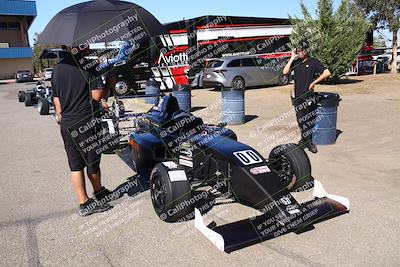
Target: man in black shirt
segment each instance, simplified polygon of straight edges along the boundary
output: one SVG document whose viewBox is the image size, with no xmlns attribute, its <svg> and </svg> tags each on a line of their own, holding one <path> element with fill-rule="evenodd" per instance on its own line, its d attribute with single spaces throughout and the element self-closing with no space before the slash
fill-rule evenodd
<svg viewBox="0 0 400 267">
<path fill-rule="evenodd" d="M 96 136 L 95 123 L 95 115 L 99 108 L 99 103 L 108 93 L 101 78 L 96 75 L 93 71 L 87 70 L 78 62 L 85 62 L 84 56 L 87 51 L 82 51 L 77 54 L 66 53 L 65 58 L 54 68 L 52 78 L 52 87 L 54 94 L 54 103 L 57 119 L 60 123 L 61 133 L 66 151 L 71 172 L 72 183 L 80 204 L 79 214 L 82 216 L 87 216 L 91 214 L 106 211 L 112 207 L 104 201 L 101 201 L 104 196 L 111 193 L 101 185 L 101 174 L 99 165 L 102 153 L 98 153 L 90 147 L 94 141 Z M 86 191 L 84 171 L 85 167 L 95 193 L 96 200 L 89 198 Z"/>
<path fill-rule="evenodd" d="M 312 132 L 315 124 L 316 112 L 316 105 L 317 101 L 313 90 L 316 84 L 328 78 L 332 73 L 317 59 L 313 58 L 309 58 L 308 53 L 310 48 L 308 42 L 303 40 L 298 46 L 296 50 L 292 52 L 292 56 L 282 72 L 287 76 L 293 69 L 295 76 L 295 98 L 292 98 L 293 105 L 295 106 L 297 120 L 302 134 L 300 143 L 299 144 L 302 148 L 306 147 L 313 153 L 317 153 L 317 148 L 312 141 Z M 314 78 L 317 73 L 321 74 L 315 81 Z"/>
</svg>

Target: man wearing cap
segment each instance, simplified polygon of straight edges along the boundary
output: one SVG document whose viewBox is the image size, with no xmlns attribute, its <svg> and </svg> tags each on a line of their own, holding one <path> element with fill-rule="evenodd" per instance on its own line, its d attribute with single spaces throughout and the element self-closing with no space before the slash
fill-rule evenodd
<svg viewBox="0 0 400 267">
<path fill-rule="evenodd" d="M 295 97 L 291 99 L 295 107 L 297 120 L 301 131 L 301 138 L 299 145 L 303 148 L 308 148 L 313 153 L 317 153 L 317 148 L 312 139 L 312 131 L 314 127 L 316 115 L 316 102 L 317 100 L 314 94 L 314 88 L 316 84 L 327 79 L 332 73 L 317 59 L 308 57 L 308 54 L 310 50 L 308 42 L 303 40 L 292 53 L 290 60 L 283 69 L 283 74 L 288 75 L 294 70 L 295 79 Z M 320 76 L 315 80 L 316 74 L 320 74 Z"/>
</svg>

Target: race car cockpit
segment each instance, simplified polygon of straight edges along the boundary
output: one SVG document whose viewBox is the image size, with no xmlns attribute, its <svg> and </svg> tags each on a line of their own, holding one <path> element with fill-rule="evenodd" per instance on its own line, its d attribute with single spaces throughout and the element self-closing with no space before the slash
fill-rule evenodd
<svg viewBox="0 0 400 267">
<path fill-rule="evenodd" d="M 155 106 L 148 112 L 146 117 L 151 124 L 157 127 L 168 128 L 172 126 L 176 126 L 174 132 L 190 131 L 198 126 L 203 125 L 203 120 L 194 116 L 194 115 L 189 112 L 184 111 L 180 109 L 177 99 L 173 95 L 168 95 L 161 98 L 157 106 Z"/>
</svg>

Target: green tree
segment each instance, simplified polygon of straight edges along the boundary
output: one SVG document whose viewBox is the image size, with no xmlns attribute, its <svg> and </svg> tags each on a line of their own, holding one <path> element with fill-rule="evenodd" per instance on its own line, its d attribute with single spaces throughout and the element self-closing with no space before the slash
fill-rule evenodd
<svg viewBox="0 0 400 267">
<path fill-rule="evenodd" d="M 383 28 L 388 29 L 392 32 L 393 36 L 392 43 L 392 56 L 391 73 L 397 73 L 397 63 L 396 59 L 397 55 L 398 39 L 398 33 L 400 26 L 400 0 L 378 0 L 380 1 L 372 0 L 355 0 L 356 5 L 364 10 L 370 20 L 376 28 Z"/>
<path fill-rule="evenodd" d="M 47 68 L 52 66 L 56 63 L 55 62 L 54 60 L 41 60 L 40 57 L 44 50 L 48 48 L 50 48 L 50 46 L 41 45 L 37 44 L 38 33 L 35 33 L 33 38 L 34 42 L 33 49 L 33 61 L 34 73 L 38 74 L 42 69 L 43 68 Z"/>
<path fill-rule="evenodd" d="M 294 47 L 302 40 L 305 39 L 310 43 L 310 56 L 317 58 L 331 70 L 333 83 L 346 73 L 354 62 L 365 40 L 366 33 L 369 28 L 369 24 L 362 13 L 359 10 L 352 7 L 348 0 L 342 0 L 338 9 L 334 11 L 332 0 L 319 0 L 317 10 L 314 18 L 302 1 L 300 4 L 302 12 L 304 18 L 290 17 L 291 22 L 293 26 L 293 33 L 291 36 L 291 42 Z"/>
</svg>

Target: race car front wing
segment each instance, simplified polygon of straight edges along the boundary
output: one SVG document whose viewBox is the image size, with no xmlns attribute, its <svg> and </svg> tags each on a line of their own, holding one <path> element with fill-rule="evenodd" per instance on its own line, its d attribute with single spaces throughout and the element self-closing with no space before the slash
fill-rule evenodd
<svg viewBox="0 0 400 267">
<path fill-rule="evenodd" d="M 350 203 L 347 198 L 327 193 L 320 182 L 314 179 L 313 200 L 300 204 L 293 209 L 278 216 L 271 216 L 268 212 L 262 215 L 223 225 L 211 228 L 206 225 L 200 211 L 195 208 L 195 227 L 202 233 L 219 249 L 228 253 L 252 245 L 292 232 L 299 233 L 313 228 L 313 224 L 344 214 L 349 212 Z"/>
</svg>

